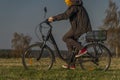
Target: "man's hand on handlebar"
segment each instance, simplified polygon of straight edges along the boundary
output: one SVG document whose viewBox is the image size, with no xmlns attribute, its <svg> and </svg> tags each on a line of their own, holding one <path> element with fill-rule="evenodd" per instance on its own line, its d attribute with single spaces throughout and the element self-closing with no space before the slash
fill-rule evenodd
<svg viewBox="0 0 120 80">
<path fill-rule="evenodd" d="M 53 22 L 54 20 L 54 18 L 53 17 L 49 17 L 48 20 L 48 22 Z"/>
</svg>

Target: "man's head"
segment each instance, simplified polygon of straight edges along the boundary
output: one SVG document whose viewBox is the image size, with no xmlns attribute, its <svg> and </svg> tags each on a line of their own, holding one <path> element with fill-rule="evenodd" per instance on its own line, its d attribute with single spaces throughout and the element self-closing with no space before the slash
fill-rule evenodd
<svg viewBox="0 0 120 80">
<path fill-rule="evenodd" d="M 82 0 L 65 0 L 66 5 L 69 6 L 76 4 L 81 4 L 82 2 Z"/>
</svg>

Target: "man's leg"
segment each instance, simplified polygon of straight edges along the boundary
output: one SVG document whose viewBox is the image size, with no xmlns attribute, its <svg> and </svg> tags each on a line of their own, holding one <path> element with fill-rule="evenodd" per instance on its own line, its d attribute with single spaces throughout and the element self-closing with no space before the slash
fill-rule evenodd
<svg viewBox="0 0 120 80">
<path fill-rule="evenodd" d="M 66 44 L 69 52 L 72 52 L 72 49 L 74 45 L 78 50 L 82 49 L 83 46 L 79 45 L 81 44 L 77 42 L 78 41 L 74 39 L 74 33 L 72 29 L 71 29 L 63 36 L 63 40 Z"/>
<path fill-rule="evenodd" d="M 68 54 L 69 52 L 68 56 L 68 60 L 67 63 L 73 65 L 74 65 L 74 63 L 73 60 L 74 62 L 72 52 L 73 46 L 74 46 L 79 50 L 83 47 L 81 46 L 80 45 L 75 39 L 74 41 L 74 33 L 72 29 L 71 29 L 64 35 L 63 40 L 66 44 L 68 49 Z"/>
<path fill-rule="evenodd" d="M 72 38 L 73 38 L 73 36 L 74 34 L 72 29 L 71 29 L 63 36 L 63 40 L 66 44 L 68 51 L 67 61 L 65 62 L 70 63 L 70 60 L 72 52 L 72 48 L 73 46 L 67 41 Z"/>
</svg>

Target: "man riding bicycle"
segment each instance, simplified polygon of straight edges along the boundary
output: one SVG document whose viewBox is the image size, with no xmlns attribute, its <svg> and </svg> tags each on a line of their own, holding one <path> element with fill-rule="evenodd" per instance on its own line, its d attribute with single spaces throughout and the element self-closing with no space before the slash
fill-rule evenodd
<svg viewBox="0 0 120 80">
<path fill-rule="evenodd" d="M 63 40 L 66 44 L 68 49 L 69 54 L 73 54 L 72 53 L 73 46 L 75 46 L 79 51 L 77 55 L 74 57 L 79 57 L 86 53 L 88 51 L 79 43 L 77 42 L 79 41 L 77 41 L 80 36 L 85 33 L 89 31 L 93 31 L 92 30 L 89 17 L 87 13 L 85 7 L 84 9 L 82 0 L 65 0 L 65 2 L 68 7 L 68 9 L 63 13 L 59 14 L 55 16 L 49 17 L 48 20 L 49 22 L 58 21 L 62 20 L 69 19 L 71 26 L 71 27 L 67 33 L 63 36 Z M 61 67 L 66 68 L 75 69 L 75 67 L 74 63 L 70 62 L 72 63 L 70 66 L 70 67 L 67 65 L 69 64 L 65 65 L 64 65 Z M 71 59 L 71 57 L 69 57 L 69 62 Z"/>
</svg>

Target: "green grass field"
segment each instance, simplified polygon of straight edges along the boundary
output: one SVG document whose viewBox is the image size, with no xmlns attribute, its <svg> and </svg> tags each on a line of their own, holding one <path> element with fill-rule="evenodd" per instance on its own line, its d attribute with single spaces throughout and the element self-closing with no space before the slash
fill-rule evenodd
<svg viewBox="0 0 120 80">
<path fill-rule="evenodd" d="M 58 59 L 57 60 L 51 70 L 47 71 L 37 70 L 38 69 L 29 70 L 25 70 L 23 66 L 22 65 L 21 59 L 0 59 L 0 80 L 120 80 L 120 59 L 116 59 L 114 58 L 113 57 L 111 66 L 109 70 L 105 72 L 101 71 L 84 71 L 79 68 L 78 68 L 75 70 L 62 69 L 61 66 L 61 65 L 65 63 Z"/>
</svg>

